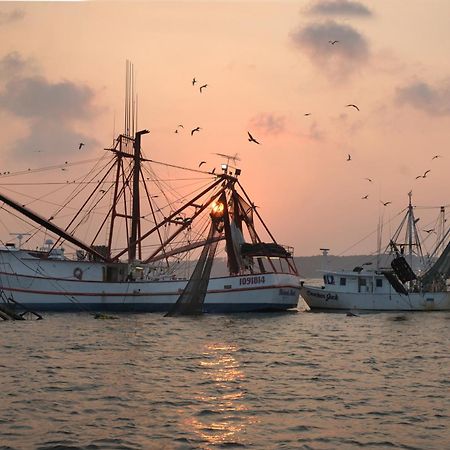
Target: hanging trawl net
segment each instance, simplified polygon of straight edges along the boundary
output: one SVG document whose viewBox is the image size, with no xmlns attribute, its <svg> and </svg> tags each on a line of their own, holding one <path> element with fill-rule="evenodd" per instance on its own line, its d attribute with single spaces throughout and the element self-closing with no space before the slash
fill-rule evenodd
<svg viewBox="0 0 450 450">
<path fill-rule="evenodd" d="M 203 250 L 191 276 L 185 288 L 176 302 L 165 316 L 167 317 L 181 315 L 196 315 L 203 313 L 203 305 L 207 291 L 211 270 L 213 263 L 214 257 L 218 243 L 217 237 L 221 234 L 214 220 L 212 220 L 207 242 L 211 242 L 204 246 Z"/>
</svg>

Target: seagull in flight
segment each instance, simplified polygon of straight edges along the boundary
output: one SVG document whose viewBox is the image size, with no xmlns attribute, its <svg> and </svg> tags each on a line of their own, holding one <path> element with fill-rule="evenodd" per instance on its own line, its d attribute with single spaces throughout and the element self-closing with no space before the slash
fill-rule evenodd
<svg viewBox="0 0 450 450">
<path fill-rule="evenodd" d="M 85 144 L 81 142 L 80 144 L 79 142 L 79 145 L 78 149 L 81 149 Z"/>
<path fill-rule="evenodd" d="M 364 196 L 360 199 L 368 199 L 368 195 L 369 197 L 368 193 L 367 195 Z"/>
<path fill-rule="evenodd" d="M 433 232 L 435 232 L 434 228 L 432 229 L 426 230 L 422 230 L 425 232 L 429 234 Z"/>
<path fill-rule="evenodd" d="M 432 158 L 432 160 L 442 157 L 441 155 L 434 155 Z"/>
<path fill-rule="evenodd" d="M 197 127 L 191 130 L 191 137 L 194 133 L 195 132 L 201 130 L 201 128 L 199 127 Z"/>
<path fill-rule="evenodd" d="M 350 161 L 351 160 L 351 156 L 349 153 L 346 161 Z"/>
<path fill-rule="evenodd" d="M 353 104 L 347 104 L 346 107 L 352 107 L 356 109 L 358 111 L 360 111 L 359 107 L 357 105 Z"/>
<path fill-rule="evenodd" d="M 384 202 L 380 200 L 384 207 L 385 206 L 386 206 L 392 203 L 391 201 L 385 202 Z"/>
<path fill-rule="evenodd" d="M 203 160 L 199 163 L 198 167 L 200 167 L 207 162 Z"/>
<path fill-rule="evenodd" d="M 192 85 L 194 86 L 197 81 L 195 77 L 192 79 Z"/>
<path fill-rule="evenodd" d="M 248 133 L 248 140 L 249 142 L 253 142 L 257 144 L 259 144 L 261 143 L 257 141 L 250 133 L 249 131 Z"/>
<path fill-rule="evenodd" d="M 423 175 L 416 176 L 416 179 L 421 178 L 426 178 L 426 176 L 430 171 L 431 170 L 426 170 L 428 171 L 425 171 Z"/>
<path fill-rule="evenodd" d="M 203 85 L 199 88 L 201 94 L 203 92 L 201 91 L 209 85 L 205 84 Z"/>
<path fill-rule="evenodd" d="M 371 179 L 373 178 L 363 178 L 366 180 L 370 182 L 371 184 L 373 180 Z"/>
<path fill-rule="evenodd" d="M 340 41 L 336 40 L 330 41 L 332 40 L 328 41 L 331 45 L 334 45 Z"/>
<path fill-rule="evenodd" d="M 305 113 L 304 116 L 308 116 L 312 114 L 311 113 Z"/>
</svg>

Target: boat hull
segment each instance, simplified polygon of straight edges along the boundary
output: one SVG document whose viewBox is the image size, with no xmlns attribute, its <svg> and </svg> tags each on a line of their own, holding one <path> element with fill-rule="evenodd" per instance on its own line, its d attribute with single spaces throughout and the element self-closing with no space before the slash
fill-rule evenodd
<svg viewBox="0 0 450 450">
<path fill-rule="evenodd" d="M 367 292 L 359 293 L 336 291 L 315 286 L 302 285 L 300 292 L 301 296 L 312 311 L 337 311 L 341 310 L 350 311 L 446 311 L 450 310 L 450 292 L 426 292 L 410 293 L 407 295 L 401 295 L 393 290 L 388 293 L 371 293 Z"/>
<path fill-rule="evenodd" d="M 77 263 L 76 267 L 69 261 L 49 261 L 21 260 L 18 253 L 15 259 L 12 254 L 3 253 L 3 261 L 0 265 L 0 288 L 7 298 L 11 298 L 32 310 L 41 312 L 50 311 L 58 312 L 69 311 L 152 312 L 167 312 L 177 300 L 187 283 L 186 279 L 143 280 L 128 282 L 114 282 L 96 281 L 96 276 L 101 273 L 101 265 Z M 223 313 L 269 311 L 281 311 L 297 307 L 300 289 L 299 279 L 296 275 L 281 273 L 268 273 L 256 275 L 210 278 L 203 309 L 206 313 Z M 72 275 L 78 271 L 83 274 L 83 279 L 77 279 Z"/>
</svg>

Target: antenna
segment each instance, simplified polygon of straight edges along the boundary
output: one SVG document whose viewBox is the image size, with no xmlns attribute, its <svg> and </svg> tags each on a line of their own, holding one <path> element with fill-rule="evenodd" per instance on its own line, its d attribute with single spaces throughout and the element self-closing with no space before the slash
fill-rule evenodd
<svg viewBox="0 0 450 450">
<path fill-rule="evenodd" d="M 137 128 L 137 94 L 135 94 L 135 73 L 133 64 L 128 60 L 126 60 L 125 105 L 124 128 L 124 134 L 129 137 L 134 137 Z"/>
<path fill-rule="evenodd" d="M 18 248 L 20 249 L 22 244 L 22 240 L 24 236 L 31 236 L 31 234 L 29 233 L 8 233 L 11 235 L 15 236 L 18 241 Z"/>
<path fill-rule="evenodd" d="M 227 159 L 227 162 L 220 165 L 225 174 L 228 170 L 228 167 L 231 167 L 239 171 L 238 176 L 240 173 L 240 170 L 236 168 L 236 161 L 240 161 L 240 159 L 237 152 L 235 155 L 231 155 L 219 153 L 214 153 L 214 154 Z M 232 161 L 234 165 L 235 166 L 230 166 L 230 161 Z"/>
<path fill-rule="evenodd" d="M 327 270 L 328 264 L 328 256 L 330 249 L 328 248 L 320 248 L 320 249 L 322 252 L 322 257 L 323 255 L 322 262 L 322 270 Z"/>
</svg>

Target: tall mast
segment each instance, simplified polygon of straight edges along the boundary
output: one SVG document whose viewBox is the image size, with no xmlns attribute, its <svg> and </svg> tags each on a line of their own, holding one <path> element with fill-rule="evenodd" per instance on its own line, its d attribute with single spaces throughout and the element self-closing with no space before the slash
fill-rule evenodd
<svg viewBox="0 0 450 450">
<path fill-rule="evenodd" d="M 409 263 L 412 268 L 413 246 L 413 235 L 414 219 L 412 203 L 412 192 L 411 190 L 408 194 L 409 198 L 408 213 L 408 247 Z"/>
<path fill-rule="evenodd" d="M 445 206 L 441 206 L 440 209 L 440 219 L 437 242 L 441 242 L 441 252 L 444 252 L 445 246 Z"/>
<path fill-rule="evenodd" d="M 140 231 L 139 222 L 140 224 L 140 191 L 139 187 L 141 160 L 141 136 L 150 132 L 147 130 L 142 130 L 137 132 L 136 133 L 134 143 L 133 145 L 134 149 L 133 183 L 132 213 L 131 226 L 131 233 L 129 245 L 129 256 L 130 262 L 136 260 L 136 251 L 138 238 L 138 234 Z"/>
</svg>

